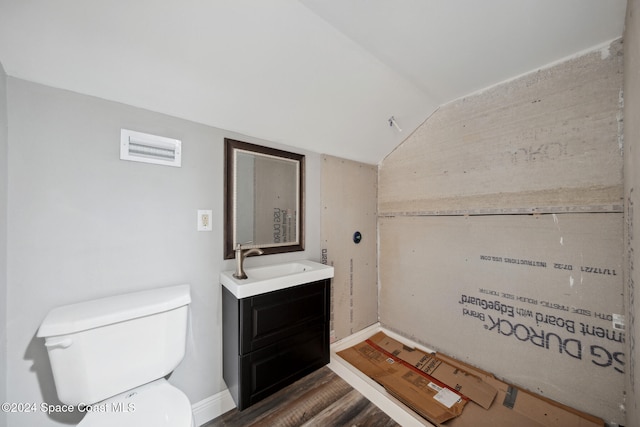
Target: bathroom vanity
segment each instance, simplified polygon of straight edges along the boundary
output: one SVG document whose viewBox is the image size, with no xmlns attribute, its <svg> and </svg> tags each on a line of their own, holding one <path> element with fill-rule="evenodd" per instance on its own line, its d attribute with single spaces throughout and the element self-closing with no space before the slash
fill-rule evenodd
<svg viewBox="0 0 640 427">
<path fill-rule="evenodd" d="M 245 282 L 233 278 L 229 271 L 221 273 L 223 321 L 223 376 L 229 390 L 239 410 L 244 409 L 328 363 L 329 355 L 330 282 L 333 275 L 333 267 L 307 261 L 295 263 L 295 268 L 288 264 L 288 269 L 273 269 L 269 275 L 260 269 L 246 269 L 249 279 Z M 275 274 L 276 280 L 272 280 L 272 286 L 265 286 L 265 281 L 271 280 Z M 253 293 L 251 284 L 259 291 Z M 298 276 L 294 281 L 291 276 Z"/>
</svg>

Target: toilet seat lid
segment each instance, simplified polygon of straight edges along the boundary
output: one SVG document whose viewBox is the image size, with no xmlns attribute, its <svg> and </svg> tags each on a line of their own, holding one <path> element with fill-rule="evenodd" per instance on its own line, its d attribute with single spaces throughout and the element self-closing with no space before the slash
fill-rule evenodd
<svg viewBox="0 0 640 427">
<path fill-rule="evenodd" d="M 80 405 L 79 410 L 86 412 L 85 416 L 77 427 L 111 427 L 115 426 L 124 427 L 191 427 L 193 417 L 190 403 L 186 395 L 180 390 L 171 385 L 163 378 L 97 403 L 84 408 Z"/>
</svg>

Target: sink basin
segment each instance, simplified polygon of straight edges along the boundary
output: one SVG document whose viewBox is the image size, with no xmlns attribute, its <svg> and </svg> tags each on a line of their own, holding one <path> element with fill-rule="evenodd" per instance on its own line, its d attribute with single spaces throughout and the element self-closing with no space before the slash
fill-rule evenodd
<svg viewBox="0 0 640 427">
<path fill-rule="evenodd" d="M 249 268 L 244 269 L 248 279 L 240 280 L 233 277 L 234 270 L 224 271 L 220 273 L 220 282 L 227 289 L 238 299 L 245 298 L 277 290 L 330 278 L 334 276 L 334 267 L 307 260 L 301 260 L 261 267 Z"/>
</svg>

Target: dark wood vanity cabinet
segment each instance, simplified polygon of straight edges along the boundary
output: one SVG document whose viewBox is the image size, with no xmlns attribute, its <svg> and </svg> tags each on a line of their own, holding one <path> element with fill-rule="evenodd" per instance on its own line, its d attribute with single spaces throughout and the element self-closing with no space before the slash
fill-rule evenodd
<svg viewBox="0 0 640 427">
<path fill-rule="evenodd" d="M 330 279 L 319 281 L 241 299 L 237 298 L 223 286 L 223 377 L 239 411 L 244 409 L 329 362 L 329 335 Z"/>
</svg>

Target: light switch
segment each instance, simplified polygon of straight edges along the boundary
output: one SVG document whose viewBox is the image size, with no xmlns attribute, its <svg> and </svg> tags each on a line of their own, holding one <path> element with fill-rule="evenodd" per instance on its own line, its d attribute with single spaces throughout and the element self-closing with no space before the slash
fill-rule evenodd
<svg viewBox="0 0 640 427">
<path fill-rule="evenodd" d="M 212 231 L 212 210 L 197 210 L 197 231 Z"/>
</svg>

